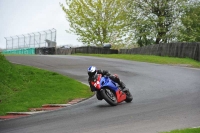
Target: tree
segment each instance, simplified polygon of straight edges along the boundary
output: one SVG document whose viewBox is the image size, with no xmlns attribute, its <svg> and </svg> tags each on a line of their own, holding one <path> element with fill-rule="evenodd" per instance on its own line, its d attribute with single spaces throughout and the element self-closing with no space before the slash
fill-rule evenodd
<svg viewBox="0 0 200 133">
<path fill-rule="evenodd" d="M 126 0 L 66 0 L 66 7 L 62 4 L 60 4 L 63 10 L 66 14 L 66 17 L 69 23 L 70 27 L 70 29 L 66 31 L 78 35 L 78 40 L 87 45 L 101 46 L 105 43 L 111 43 L 115 45 L 123 43 L 126 38 L 126 32 L 128 29 L 127 24 L 128 26 L 128 19 L 127 17 L 128 11 L 127 9 L 129 4 L 128 4 Z"/>
<path fill-rule="evenodd" d="M 141 46 L 146 45 L 163 43 L 167 43 L 174 39 L 176 31 L 175 29 L 179 27 L 178 26 L 180 22 L 180 17 L 182 14 L 184 9 L 183 7 L 185 3 L 186 0 L 136 0 L 132 1 L 133 3 L 131 18 L 133 19 L 132 24 L 132 28 L 135 33 L 135 36 L 137 40 L 137 43 Z"/>
<path fill-rule="evenodd" d="M 185 14 L 181 17 L 181 21 L 183 26 L 181 30 L 180 29 L 180 34 L 178 38 L 180 40 L 178 41 L 191 42 L 200 42 L 200 1 L 196 1 L 195 3 L 192 3 L 186 7 Z"/>
</svg>

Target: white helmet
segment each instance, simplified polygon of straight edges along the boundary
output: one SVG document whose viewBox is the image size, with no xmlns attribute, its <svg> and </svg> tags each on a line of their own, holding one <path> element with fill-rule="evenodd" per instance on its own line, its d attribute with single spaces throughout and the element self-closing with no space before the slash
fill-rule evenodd
<svg viewBox="0 0 200 133">
<path fill-rule="evenodd" d="M 88 75 L 90 78 L 94 78 L 95 76 L 96 75 L 97 75 L 96 67 L 94 66 L 90 66 L 88 69 Z"/>
</svg>

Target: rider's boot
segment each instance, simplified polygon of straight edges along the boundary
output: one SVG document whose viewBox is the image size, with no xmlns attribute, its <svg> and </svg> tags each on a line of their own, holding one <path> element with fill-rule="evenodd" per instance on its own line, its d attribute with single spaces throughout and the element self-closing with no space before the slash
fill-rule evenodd
<svg viewBox="0 0 200 133">
<path fill-rule="evenodd" d="M 124 83 L 123 83 L 121 80 L 119 84 L 122 89 L 122 91 L 124 91 L 126 87 Z"/>
</svg>

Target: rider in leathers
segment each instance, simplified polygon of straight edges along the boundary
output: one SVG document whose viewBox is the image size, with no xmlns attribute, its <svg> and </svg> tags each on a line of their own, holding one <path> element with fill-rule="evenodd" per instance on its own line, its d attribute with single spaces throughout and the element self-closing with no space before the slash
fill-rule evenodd
<svg viewBox="0 0 200 133">
<path fill-rule="evenodd" d="M 104 70 L 97 70 L 96 67 L 92 66 L 91 65 L 88 69 L 88 77 L 89 75 L 88 80 L 88 82 L 90 86 L 90 88 L 92 92 L 95 91 L 95 87 L 91 84 L 92 83 L 90 82 L 95 80 L 95 76 L 98 74 L 102 74 L 102 76 L 107 76 L 112 80 L 118 84 L 122 89 L 122 91 L 125 87 L 125 84 L 121 81 L 117 75 L 112 75 L 108 72 L 110 71 Z M 101 99 L 98 94 L 97 92 L 97 97 L 100 101 Z"/>
</svg>

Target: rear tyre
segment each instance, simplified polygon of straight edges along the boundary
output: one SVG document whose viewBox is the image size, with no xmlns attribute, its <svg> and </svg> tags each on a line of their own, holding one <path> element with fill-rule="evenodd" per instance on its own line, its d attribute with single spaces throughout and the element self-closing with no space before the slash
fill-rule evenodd
<svg viewBox="0 0 200 133">
<path fill-rule="evenodd" d="M 130 103 L 133 99 L 133 97 L 129 90 L 125 91 L 126 96 L 126 100 L 124 100 L 128 103 Z"/>
<path fill-rule="evenodd" d="M 109 104 L 112 106 L 116 106 L 117 104 L 117 100 L 116 96 L 113 92 L 113 90 L 112 92 L 109 88 L 105 88 L 101 90 L 101 95 L 104 100 Z"/>
</svg>

